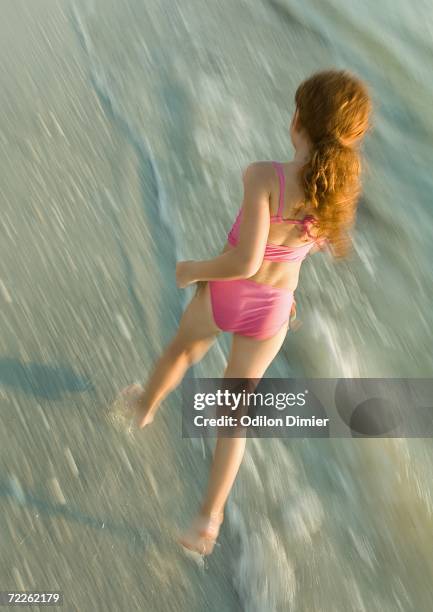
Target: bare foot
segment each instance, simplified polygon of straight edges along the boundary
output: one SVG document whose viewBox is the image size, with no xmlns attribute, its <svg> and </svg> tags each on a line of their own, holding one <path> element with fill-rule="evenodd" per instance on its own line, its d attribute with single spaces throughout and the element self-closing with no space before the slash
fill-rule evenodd
<svg viewBox="0 0 433 612">
<path fill-rule="evenodd" d="M 136 416 L 137 425 L 140 429 L 149 424 L 153 421 L 154 415 L 148 408 L 144 407 L 141 401 L 144 393 L 144 389 L 142 385 L 138 383 L 134 383 L 124 388 L 120 393 L 120 396 L 125 402 L 127 410 L 133 412 Z"/>
<path fill-rule="evenodd" d="M 211 554 L 216 543 L 220 527 L 223 520 L 223 512 L 214 515 L 206 516 L 199 514 L 193 521 L 192 526 L 177 539 L 179 543 L 186 548 L 203 556 Z"/>
</svg>

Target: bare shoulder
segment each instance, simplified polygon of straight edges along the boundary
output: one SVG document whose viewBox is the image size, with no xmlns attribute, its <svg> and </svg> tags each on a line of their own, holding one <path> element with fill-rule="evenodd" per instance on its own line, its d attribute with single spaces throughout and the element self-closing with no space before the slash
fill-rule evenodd
<svg viewBox="0 0 433 612">
<path fill-rule="evenodd" d="M 275 171 L 273 168 L 272 162 L 268 161 L 256 161 L 252 162 L 245 167 L 242 177 L 245 185 L 246 182 L 252 183 L 259 184 L 271 190 L 272 186 L 273 174 Z"/>
<path fill-rule="evenodd" d="M 287 182 L 294 185 L 296 187 L 301 187 L 300 174 L 303 166 L 304 165 L 296 162 L 291 161 L 283 164 L 285 174 Z"/>
</svg>

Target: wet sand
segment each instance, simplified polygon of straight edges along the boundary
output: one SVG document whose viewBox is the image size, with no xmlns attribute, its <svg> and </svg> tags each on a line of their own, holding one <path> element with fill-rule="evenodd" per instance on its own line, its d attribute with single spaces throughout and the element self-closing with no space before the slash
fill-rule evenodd
<svg viewBox="0 0 433 612">
<path fill-rule="evenodd" d="M 165 408 L 167 416 L 158 419 L 151 428 L 133 435 L 115 429 L 107 417 L 108 407 L 119 389 L 136 379 L 142 381 L 158 349 L 175 330 L 173 310 L 180 309 L 179 293 L 174 284 L 164 291 L 157 261 L 163 234 L 149 235 L 150 213 L 143 206 L 143 183 L 152 186 L 152 175 L 144 176 L 143 162 L 120 129 L 113 129 L 110 117 L 91 85 L 83 51 L 64 2 L 41 0 L 37 2 L 3 2 L 0 47 L 2 58 L 0 97 L 0 182 L 2 193 L 2 239 L 0 243 L 1 316 L 0 506 L 1 512 L 0 589 L 62 590 L 65 610 L 237 610 L 238 603 L 226 570 L 208 573 L 174 543 L 173 531 L 186 525 L 196 509 L 206 476 L 206 460 L 190 441 L 177 441 L 182 421 L 176 394 Z M 208 566 L 224 568 L 217 549 Z M 150 277 L 153 291 L 147 291 Z"/>
</svg>

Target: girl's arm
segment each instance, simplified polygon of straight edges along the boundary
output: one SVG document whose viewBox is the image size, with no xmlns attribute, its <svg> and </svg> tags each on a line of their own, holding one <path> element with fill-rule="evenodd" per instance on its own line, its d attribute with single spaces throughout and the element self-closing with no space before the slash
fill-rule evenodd
<svg viewBox="0 0 433 612">
<path fill-rule="evenodd" d="M 260 162 L 256 162 L 249 165 L 243 175 L 244 191 L 242 206 L 243 210 L 240 223 L 238 243 L 235 247 L 212 259 L 203 261 L 194 261 L 178 262 L 176 271 L 178 286 L 183 287 L 198 281 L 217 280 L 232 280 L 250 277 L 256 273 L 262 263 L 269 231 L 270 219 L 269 201 L 270 191 L 269 170 L 267 165 Z"/>
<path fill-rule="evenodd" d="M 189 262 L 190 268 L 191 282 L 214 280 L 232 280 L 246 278 L 255 273 L 250 271 L 248 264 L 242 260 L 235 248 L 233 248 L 210 260 L 193 261 Z"/>
</svg>

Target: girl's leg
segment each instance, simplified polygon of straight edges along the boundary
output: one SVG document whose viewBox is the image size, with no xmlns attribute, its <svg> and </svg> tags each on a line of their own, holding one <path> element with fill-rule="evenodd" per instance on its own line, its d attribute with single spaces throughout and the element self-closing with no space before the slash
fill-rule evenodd
<svg viewBox="0 0 433 612">
<path fill-rule="evenodd" d="M 144 389 L 140 386 L 138 395 L 135 401 L 137 412 L 137 425 L 141 428 L 152 422 L 159 405 L 171 391 L 175 389 L 182 380 L 188 368 L 203 357 L 215 340 L 221 330 L 215 324 L 211 307 L 209 287 L 205 283 L 196 293 L 183 313 L 176 334 L 156 363 Z M 133 384 L 124 391 L 134 387 Z"/>
<path fill-rule="evenodd" d="M 223 517 L 224 507 L 234 482 L 243 457 L 247 437 L 240 432 L 240 437 L 226 438 L 221 437 L 217 438 L 207 491 L 203 500 L 200 511 L 191 528 L 180 540 L 185 546 L 203 554 L 209 554 L 212 550 Z M 279 351 L 287 333 L 288 323 L 274 336 L 265 340 L 257 340 L 243 336 L 234 334 L 230 357 L 224 374 L 224 378 L 240 378 L 257 379 L 257 384 Z"/>
</svg>

